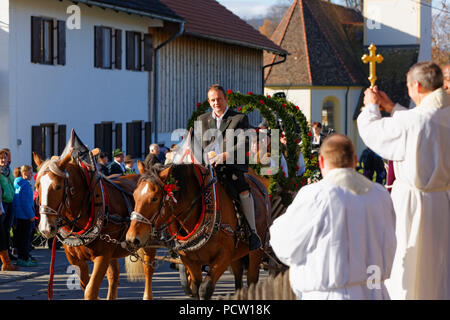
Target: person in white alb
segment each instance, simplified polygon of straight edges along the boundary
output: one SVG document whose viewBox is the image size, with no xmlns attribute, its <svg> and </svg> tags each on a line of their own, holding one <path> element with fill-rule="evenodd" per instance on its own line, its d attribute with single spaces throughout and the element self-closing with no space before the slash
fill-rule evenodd
<svg viewBox="0 0 450 320">
<path fill-rule="evenodd" d="M 393 267 L 391 279 L 385 283 L 392 299 L 450 299 L 450 103 L 449 96 L 443 88 L 443 75 L 439 66 L 430 62 L 421 62 L 412 66 L 407 75 L 408 94 L 417 106 L 410 110 L 392 102 L 385 93 L 375 88 L 366 90 L 364 101 L 365 107 L 357 119 L 359 133 L 365 144 L 385 159 L 392 160 L 396 179 L 393 185 L 391 193 L 397 220 L 396 234 L 398 245 Z M 390 117 L 381 118 L 380 109 L 390 113 Z"/>
<path fill-rule="evenodd" d="M 370 181 L 355 170 L 357 160 L 351 140 L 343 134 L 333 134 L 326 138 L 321 146 L 319 156 L 319 165 L 324 178 L 320 181 L 301 188 L 294 200 L 283 215 L 276 219 L 270 229 L 270 243 L 276 255 L 282 262 L 290 267 L 290 284 L 299 299 L 313 300 L 334 299 L 338 300 L 351 299 L 390 299 L 383 281 L 389 277 L 396 247 L 395 232 L 395 215 L 389 194 L 382 185 Z"/>
</svg>

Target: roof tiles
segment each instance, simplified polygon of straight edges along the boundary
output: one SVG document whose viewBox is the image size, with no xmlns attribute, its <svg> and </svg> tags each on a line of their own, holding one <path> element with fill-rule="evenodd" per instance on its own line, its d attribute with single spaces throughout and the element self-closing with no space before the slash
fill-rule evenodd
<svg viewBox="0 0 450 320">
<path fill-rule="evenodd" d="M 358 58 L 352 48 L 342 23 L 359 24 L 362 20 L 361 14 L 354 10 L 348 9 L 320 0 L 295 0 L 271 38 L 277 44 L 291 53 L 286 62 L 269 68 L 266 72 L 266 85 L 317 85 L 322 86 L 345 85 L 360 85 L 365 83 L 364 75 Z M 267 63 L 273 60 L 273 55 L 266 54 L 264 62 Z"/>
<path fill-rule="evenodd" d="M 186 20 L 185 29 L 185 33 L 215 40 L 233 43 L 240 45 L 263 49 L 278 53 L 285 53 L 285 51 L 240 18 L 227 9 L 215 0 L 192 0 L 188 1 L 182 0 L 162 0 L 160 1 Z"/>
</svg>

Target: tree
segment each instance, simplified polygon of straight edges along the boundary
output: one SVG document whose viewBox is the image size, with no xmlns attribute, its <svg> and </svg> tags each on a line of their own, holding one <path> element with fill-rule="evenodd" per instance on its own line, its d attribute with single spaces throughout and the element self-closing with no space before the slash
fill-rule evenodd
<svg viewBox="0 0 450 320">
<path fill-rule="evenodd" d="M 348 7 L 356 9 L 361 12 L 362 12 L 363 6 L 363 1 L 361 0 L 345 0 L 345 5 Z"/>
<path fill-rule="evenodd" d="M 361 12 L 363 12 L 363 0 L 328 0 L 326 1 L 331 2 L 339 5 L 343 5 L 350 8 L 353 8 Z"/>
<path fill-rule="evenodd" d="M 450 20 L 449 7 L 446 0 L 440 0 L 440 5 L 434 4 L 435 9 L 432 17 L 432 59 L 436 64 L 442 65 L 450 63 L 450 33 L 447 31 L 450 30 Z"/>
<path fill-rule="evenodd" d="M 266 18 L 264 21 L 263 25 L 259 28 L 260 33 L 264 35 L 268 38 L 270 38 L 275 30 L 276 28 L 276 24 L 271 21 L 270 19 Z"/>
</svg>

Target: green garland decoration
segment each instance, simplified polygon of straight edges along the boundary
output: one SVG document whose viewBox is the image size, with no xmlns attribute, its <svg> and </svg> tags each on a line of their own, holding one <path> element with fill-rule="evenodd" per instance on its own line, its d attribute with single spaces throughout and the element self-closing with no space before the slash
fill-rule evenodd
<svg viewBox="0 0 450 320">
<path fill-rule="evenodd" d="M 317 159 L 311 156 L 311 133 L 307 119 L 301 111 L 299 107 L 283 98 L 273 98 L 269 96 L 258 95 L 251 92 L 244 94 L 228 90 L 228 107 L 243 113 L 248 113 L 256 109 L 260 112 L 261 116 L 267 120 L 270 129 L 279 128 L 275 115 L 282 120 L 283 126 L 287 142 L 286 141 L 287 155 L 293 155 L 286 158 L 288 168 L 289 179 L 286 179 L 282 170 L 273 175 L 269 175 L 269 194 L 270 196 L 280 190 L 280 195 L 284 204 L 288 205 L 292 202 L 290 191 L 297 191 L 302 187 L 308 183 L 308 179 L 317 171 Z M 197 107 L 188 121 L 188 130 L 194 126 L 194 121 L 202 114 L 208 111 L 210 107 L 209 103 L 206 99 L 205 101 L 197 103 Z M 296 173 L 298 170 L 298 151 L 302 152 L 305 162 L 306 171 L 302 177 L 297 177 Z M 296 131 L 296 124 L 299 125 L 301 132 L 301 151 L 300 148 L 300 141 Z M 258 173 L 261 165 L 249 165 Z M 281 158 L 279 155 L 273 155 L 279 157 L 274 159 L 279 162 Z"/>
</svg>

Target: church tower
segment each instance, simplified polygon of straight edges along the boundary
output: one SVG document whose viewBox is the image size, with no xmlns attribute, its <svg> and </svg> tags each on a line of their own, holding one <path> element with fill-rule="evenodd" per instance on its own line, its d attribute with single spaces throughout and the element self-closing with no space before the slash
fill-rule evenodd
<svg viewBox="0 0 450 320">
<path fill-rule="evenodd" d="M 364 46 L 368 46 L 373 42 L 377 47 L 384 46 L 392 46 L 399 47 L 403 46 L 414 47 L 419 47 L 419 52 L 418 61 L 431 60 L 431 8 L 432 4 L 431 0 L 364 0 L 364 7 L 363 11 L 364 21 Z"/>
</svg>

